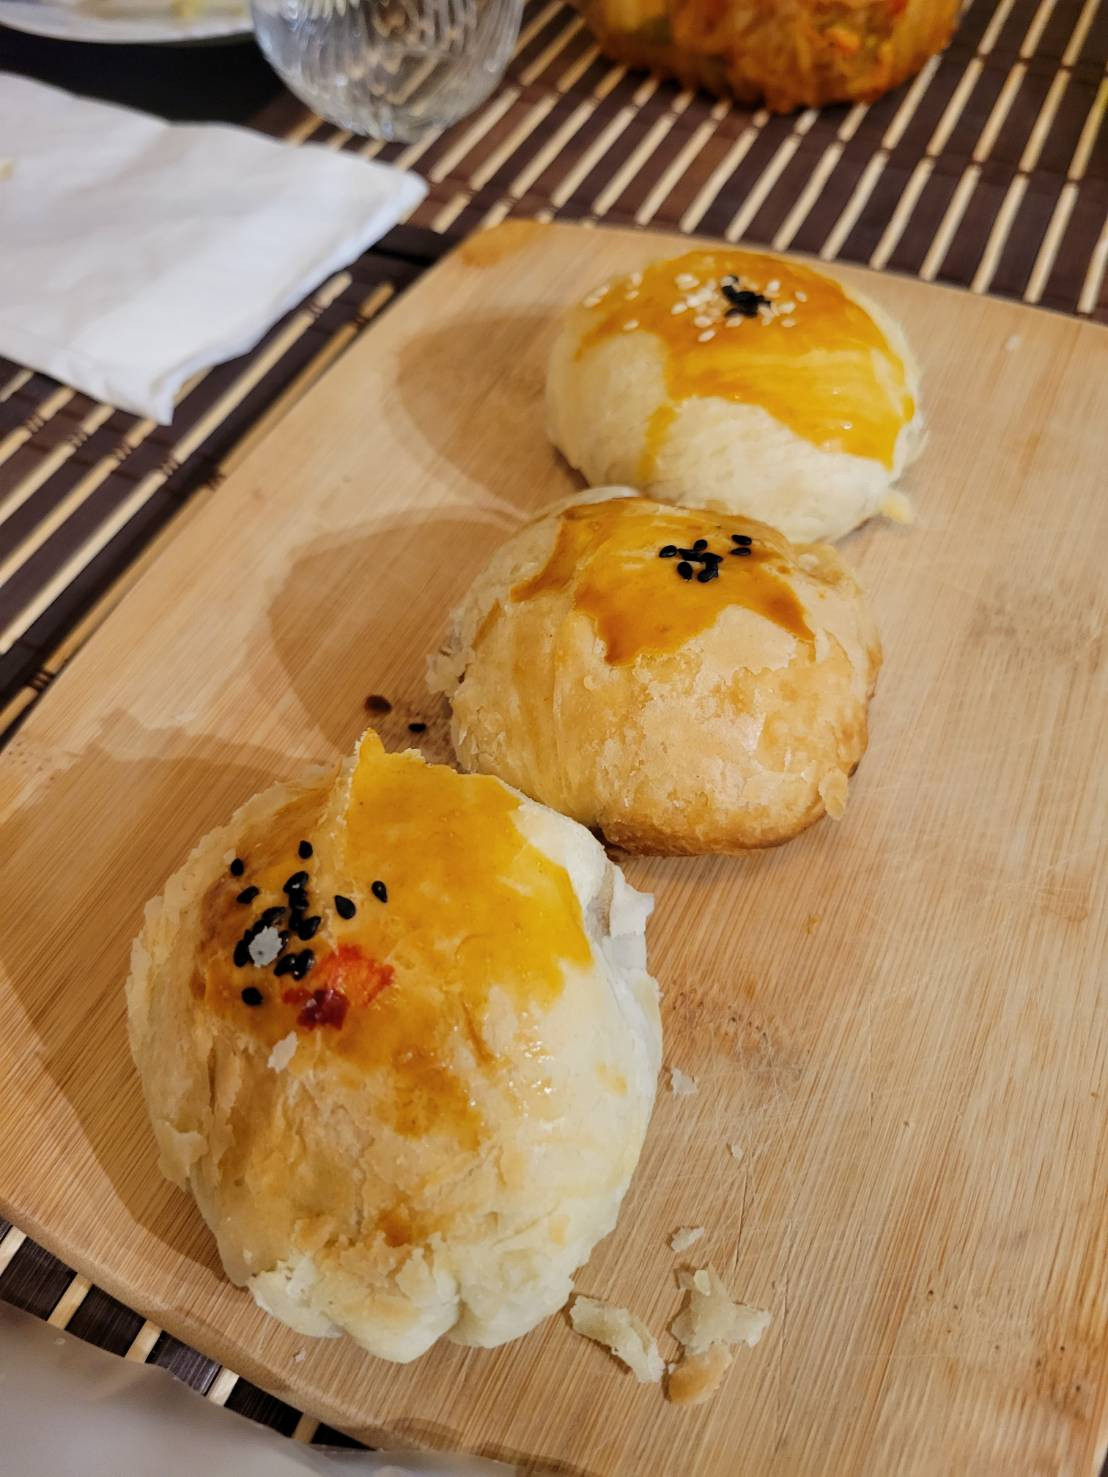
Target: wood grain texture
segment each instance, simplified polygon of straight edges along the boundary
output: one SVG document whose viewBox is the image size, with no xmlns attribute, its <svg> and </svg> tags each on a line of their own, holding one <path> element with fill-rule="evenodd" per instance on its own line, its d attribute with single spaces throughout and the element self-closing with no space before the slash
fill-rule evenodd
<svg viewBox="0 0 1108 1477">
<path fill-rule="evenodd" d="M 407 744 L 409 719 L 427 720 L 426 752 L 444 755 L 445 715 L 425 697 L 422 659 L 467 583 L 519 519 L 574 485 L 542 436 L 542 371 L 557 309 L 613 268 L 630 268 L 684 243 L 650 234 L 509 225 L 471 243 L 429 274 L 307 396 L 174 540 L 41 701 L 2 762 L 3 875 L 0 1201 L 14 1221 L 111 1293 L 269 1389 L 365 1438 L 477 1450 L 562 1474 L 932 1474 L 1093 1473 L 1108 1422 L 1108 1016 L 1104 1001 L 1105 692 L 1099 680 L 1108 337 L 1098 328 L 909 281 L 836 268 L 900 315 L 922 359 L 932 441 L 910 478 L 920 520 L 910 531 L 875 522 L 843 545 L 871 594 L 887 650 L 868 752 L 842 823 L 824 822 L 784 848 L 738 860 L 635 860 L 628 877 L 657 895 L 651 959 L 665 991 L 666 1061 L 697 1078 L 695 1097 L 661 1092 L 646 1151 L 618 1228 L 578 1277 L 580 1290 L 629 1304 L 661 1334 L 679 1305 L 667 1235 L 681 1223 L 708 1227 L 695 1260 L 712 1260 L 738 1295 L 774 1313 L 762 1344 L 739 1355 L 718 1399 L 701 1409 L 674 1410 L 554 1318 L 527 1339 L 493 1353 L 444 1347 L 405 1369 L 376 1362 L 345 1341 L 311 1343 L 264 1316 L 222 1278 L 208 1233 L 188 1199 L 162 1182 L 125 1043 L 122 983 L 142 906 L 198 837 L 258 787 L 352 746 L 371 692 L 396 704 L 377 724 L 390 744 Z"/>
</svg>

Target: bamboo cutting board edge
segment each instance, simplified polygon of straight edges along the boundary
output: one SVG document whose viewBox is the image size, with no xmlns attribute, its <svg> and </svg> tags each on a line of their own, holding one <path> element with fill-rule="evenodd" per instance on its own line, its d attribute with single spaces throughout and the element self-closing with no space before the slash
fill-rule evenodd
<svg viewBox="0 0 1108 1477">
<path fill-rule="evenodd" d="M 349 1357 L 343 1361 L 347 1386 L 346 1398 L 330 1402 L 322 1393 L 330 1371 L 324 1367 L 316 1377 L 314 1352 L 300 1367 L 288 1366 L 289 1383 L 281 1384 L 285 1367 L 278 1362 L 277 1346 L 307 1342 L 275 1332 L 273 1326 L 261 1316 L 241 1307 L 242 1299 L 220 1283 L 212 1267 L 210 1249 L 205 1254 L 203 1233 L 196 1234 L 195 1223 L 184 1236 L 182 1246 L 192 1252 L 197 1270 L 195 1290 L 215 1302 L 207 1318 L 199 1317 L 191 1310 L 176 1309 L 164 1299 L 148 1303 L 131 1288 L 135 1285 L 125 1277 L 116 1281 L 104 1258 L 92 1259 L 83 1256 L 79 1240 L 80 1222 L 70 1219 L 68 1244 L 61 1242 L 51 1229 L 58 1224 L 52 1216 L 37 1221 L 29 1204 L 12 1203 L 16 1220 L 91 1276 L 105 1285 L 108 1290 L 139 1306 L 140 1310 L 160 1318 L 171 1331 L 180 1330 L 184 1337 L 213 1349 L 235 1368 L 264 1384 L 294 1398 L 298 1391 L 317 1392 L 309 1402 L 314 1409 L 343 1425 L 358 1424 L 350 1419 L 352 1413 L 357 1414 L 349 1390 Z M 361 362 L 369 363 L 384 351 L 377 335 L 388 334 L 390 342 L 401 338 L 406 331 L 407 319 L 416 317 L 422 303 L 432 303 L 431 291 L 444 279 L 457 282 L 465 277 L 466 254 L 484 261 L 485 273 L 494 273 L 512 268 L 513 252 L 534 250 L 545 256 L 559 236 L 568 244 L 571 239 L 585 246 L 586 232 L 558 226 L 538 233 L 511 228 L 488 237 L 475 248 L 472 244 L 439 266 L 369 335 L 321 383 L 242 467 L 234 479 L 243 499 L 257 496 L 255 485 L 261 467 L 272 467 L 279 457 L 274 442 L 290 442 L 294 448 L 316 428 L 319 407 L 326 404 L 330 393 L 336 392 L 335 375 L 349 383 L 356 372 L 355 365 Z M 73 679 L 75 692 L 77 682 L 85 680 L 82 674 L 95 664 L 107 633 L 121 634 L 128 618 L 133 618 L 133 596 L 129 596 L 74 662 L 61 682 Z M 658 238 L 616 232 L 608 233 L 591 232 L 587 234 L 590 242 L 610 238 L 596 252 L 641 252 L 653 245 L 655 250 L 665 249 Z M 613 1377 L 602 1358 L 575 1341 L 562 1330 L 562 1347 L 576 1364 L 588 1368 L 588 1377 L 601 1380 Z M 20 756 L 26 756 L 31 764 L 35 764 L 35 740 L 40 727 L 50 731 L 60 698 L 48 709 L 44 707 L 45 718 L 33 715 L 18 743 Z M 901 287 L 910 287 L 914 293 L 926 292 L 928 304 L 935 301 L 936 289 L 872 279 L 866 274 L 843 272 L 844 277 L 864 279 L 874 296 L 890 301 Z M 506 1366 L 501 1356 L 459 1355 L 453 1365 L 455 1372 L 481 1379 L 483 1357 L 502 1374 Z M 674 883 L 674 869 L 636 863 L 637 870 L 659 875 L 678 891 L 689 881 L 683 873 Z M 1087 1429 L 1087 1454 L 1093 1455 L 1097 1439 L 1096 1429 L 1103 1421 L 1103 1381 L 1099 1392 L 1100 1412 Z M 483 532 L 489 533 L 489 524 L 504 520 L 507 512 L 502 504 L 483 507 Z M 1009 309 L 1007 320 L 1016 329 L 1025 324 L 1028 337 L 1033 337 L 1027 310 Z M 439 1442 L 452 1442 L 458 1433 L 448 1430 L 411 1432 Z M 537 1446 L 528 1448 L 537 1454 L 552 1458 L 557 1451 L 547 1434 Z M 237 1339 L 219 1333 L 222 1315 L 235 1318 L 238 1331 Z M 879 540 L 872 529 L 853 543 L 867 553 Z M 145 579 L 149 581 L 165 571 L 166 560 L 172 566 L 175 548 L 171 545 L 165 560 L 159 562 Z M 247 1329 L 251 1339 L 260 1338 L 262 1355 L 256 1359 L 243 1340 Z M 578 274 L 581 288 L 587 288 L 596 271 L 585 263 Z M 1095 329 L 1070 324 L 1064 320 L 1054 320 L 1057 328 L 1076 329 L 1077 335 L 1095 333 Z M 664 1097 L 659 1105 L 659 1119 L 673 1120 L 673 1107 Z M 743 1357 L 742 1368 L 749 1376 L 762 1352 L 756 1350 L 753 1355 Z M 654 1298 L 657 1304 L 676 1305 L 672 1292 Z M 637 1203 L 643 1196 L 642 1175 L 632 1194 Z M 943 297 L 963 299 L 964 295 L 953 289 L 943 289 Z M 227 509 L 232 491 L 230 484 L 221 494 L 225 499 L 221 506 Z M 587 1291 L 602 1290 L 582 1277 L 578 1280 Z M 641 1392 L 631 1392 L 636 1407 L 644 1409 Z M 498 243 L 512 249 L 496 261 Z M 467 473 L 463 472 L 461 491 L 468 494 Z M 154 1191 L 154 1201 L 160 1205 L 167 1197 Z M 626 1394 L 624 1384 L 610 1387 L 620 1395 Z M 309 744 L 319 745 L 320 734 L 312 734 Z M 883 539 L 897 538 L 888 530 L 881 530 Z M 987 309 L 1005 311 L 999 304 L 986 304 Z M 177 1206 L 176 1214 L 188 1220 L 188 1213 Z M 209 511 L 205 516 L 214 524 L 220 520 Z M 705 864 L 703 871 L 711 875 L 714 864 Z M 371 1383 L 379 1366 L 372 1366 L 369 1378 Z M 683 1428 L 682 1442 L 690 1429 L 687 1423 Z M 488 1448 L 490 1442 L 478 1440 L 478 1444 Z M 493 1442 L 499 1451 L 504 1449 L 504 1444 Z M 509 1448 L 515 1453 L 525 1448 L 516 1446 Z M 50 703 L 53 696 L 49 693 L 43 703 Z M 529 1351 L 519 1345 L 525 1359 Z M 437 456 L 435 465 L 440 466 L 443 459 Z M 1080 341 L 1075 335 L 1071 342 L 1075 345 Z M 176 1247 L 176 1254 L 182 1254 L 182 1247 Z M 813 844 L 797 842 L 796 847 Z M 286 755 L 275 760 L 279 765 Z M 396 1429 L 395 1414 L 391 1428 Z M 978 307 L 966 301 L 966 307 Z"/>
</svg>

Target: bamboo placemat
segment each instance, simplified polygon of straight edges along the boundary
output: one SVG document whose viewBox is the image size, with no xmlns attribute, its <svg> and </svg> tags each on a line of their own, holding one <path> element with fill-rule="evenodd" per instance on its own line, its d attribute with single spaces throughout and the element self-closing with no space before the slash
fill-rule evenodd
<svg viewBox="0 0 1108 1477">
<path fill-rule="evenodd" d="M 700 96 L 604 61 L 573 10 L 560 0 L 528 0 L 517 51 L 503 87 L 470 119 L 411 146 L 370 144 L 320 121 L 287 97 L 256 121 L 268 132 L 414 167 L 429 179 L 428 199 L 381 246 L 332 278 L 245 357 L 196 377 L 167 429 L 101 404 L 0 359 L 0 739 L 10 732 L 182 521 L 218 489 L 228 470 L 387 303 L 456 239 L 511 215 L 662 227 L 805 252 L 920 276 L 1108 322 L 1108 129 L 1108 0 L 970 0 L 953 44 L 911 83 L 875 104 L 812 110 L 781 118 Z M 151 1326 L 0 1221 L 0 1296 L 125 1357 L 161 1363 L 217 1401 L 303 1440 L 341 1438 Z"/>
</svg>

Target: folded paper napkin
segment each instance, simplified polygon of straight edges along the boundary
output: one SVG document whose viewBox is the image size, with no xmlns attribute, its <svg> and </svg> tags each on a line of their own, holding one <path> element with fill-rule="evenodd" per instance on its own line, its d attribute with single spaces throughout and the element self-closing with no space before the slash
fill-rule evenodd
<svg viewBox="0 0 1108 1477">
<path fill-rule="evenodd" d="M 177 391 L 194 372 L 249 350 L 275 321 L 332 273 L 368 248 L 419 202 L 426 188 L 418 177 L 375 162 L 313 146 L 289 146 L 239 128 L 214 125 L 170 125 L 153 117 L 78 97 L 11 74 L 0 73 L 0 152 L 8 168 L 0 171 L 0 355 L 46 373 L 109 404 L 168 423 Z"/>
</svg>

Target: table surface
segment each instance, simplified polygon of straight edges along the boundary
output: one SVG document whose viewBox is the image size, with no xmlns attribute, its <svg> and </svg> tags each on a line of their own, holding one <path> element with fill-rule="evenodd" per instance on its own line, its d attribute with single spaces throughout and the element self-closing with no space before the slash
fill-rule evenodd
<svg viewBox="0 0 1108 1477">
<path fill-rule="evenodd" d="M 503 86 L 470 119 L 410 146 L 370 143 L 320 121 L 276 85 L 249 43 L 197 48 L 92 48 L 0 32 L 0 67 L 177 117 L 248 121 L 272 135 L 360 153 L 416 169 L 430 180 L 427 199 L 378 247 L 335 275 L 273 329 L 251 353 L 195 378 L 169 428 L 111 409 L 21 366 L 0 360 L 0 742 L 9 737 L 46 690 L 64 679 L 65 664 L 148 564 L 220 485 L 230 470 L 395 296 L 457 240 L 508 215 L 662 227 L 861 263 L 1108 322 L 1108 128 L 1108 0 L 970 0 L 952 46 L 909 84 L 875 103 L 776 117 L 709 98 L 606 62 L 564 0 L 527 0 L 518 48 Z M 350 1442 L 156 1329 L 0 1221 L 0 1297 L 117 1353 L 163 1365 L 211 1398 L 301 1440 Z"/>
</svg>

